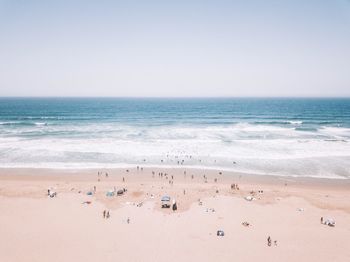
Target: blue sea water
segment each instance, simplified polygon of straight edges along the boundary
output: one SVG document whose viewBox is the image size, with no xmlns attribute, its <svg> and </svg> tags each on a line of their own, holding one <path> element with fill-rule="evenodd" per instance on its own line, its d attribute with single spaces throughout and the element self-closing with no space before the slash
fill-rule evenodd
<svg viewBox="0 0 350 262">
<path fill-rule="evenodd" d="M 305 98 L 180 98 L 175 99 L 157 98 L 0 98 L 0 167 L 43 167 L 64 168 L 117 167 L 138 164 L 160 166 L 178 166 L 226 169 L 242 172 L 261 174 L 328 177 L 350 177 L 350 99 L 332 98 L 327 99 Z"/>
</svg>

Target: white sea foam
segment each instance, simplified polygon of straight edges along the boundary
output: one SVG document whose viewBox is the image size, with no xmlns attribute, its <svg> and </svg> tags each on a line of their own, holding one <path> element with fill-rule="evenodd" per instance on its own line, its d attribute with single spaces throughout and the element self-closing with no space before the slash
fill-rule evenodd
<svg viewBox="0 0 350 262">
<path fill-rule="evenodd" d="M 303 123 L 303 121 L 289 121 L 290 124 L 295 125 L 302 125 Z"/>
<path fill-rule="evenodd" d="M 350 158 L 350 129 L 337 127 L 323 127 L 318 132 L 312 131 L 299 131 L 287 126 L 256 125 L 243 123 L 229 125 L 199 126 L 182 125 L 149 127 L 145 126 L 130 126 L 113 123 L 108 123 L 96 125 L 87 124 L 73 125 L 49 125 L 45 126 L 43 122 L 37 122 L 41 125 L 2 130 L 8 136 L 0 136 L 0 166 L 5 167 L 74 167 L 114 167 L 138 164 L 179 166 L 178 161 L 184 160 L 183 165 L 189 167 L 224 168 L 241 172 L 281 175 L 295 175 L 333 177 L 350 176 L 347 162 Z"/>
<path fill-rule="evenodd" d="M 48 124 L 44 122 L 35 122 L 34 124 L 37 126 L 45 126 Z"/>
</svg>

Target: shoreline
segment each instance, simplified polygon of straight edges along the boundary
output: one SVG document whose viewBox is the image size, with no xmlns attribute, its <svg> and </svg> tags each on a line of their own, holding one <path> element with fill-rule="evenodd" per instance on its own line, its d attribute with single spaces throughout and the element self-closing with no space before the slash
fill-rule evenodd
<svg viewBox="0 0 350 262">
<path fill-rule="evenodd" d="M 78 166 L 80 167 L 67 167 L 63 166 L 61 167 L 57 166 L 53 167 L 47 166 L 25 166 L 21 167 L 15 166 L 0 166 L 0 171 L 3 170 L 59 170 L 64 171 L 77 172 L 93 170 L 120 170 L 134 168 L 137 166 L 143 167 L 149 169 L 177 169 L 198 170 L 224 172 L 235 174 L 239 174 L 247 176 L 279 177 L 290 178 L 307 178 L 318 179 L 341 180 L 350 180 L 350 177 L 339 175 L 304 175 L 282 174 L 268 174 L 268 171 L 264 172 L 248 172 L 236 170 L 233 168 L 215 166 L 211 166 L 189 165 L 190 166 L 182 165 L 167 165 L 147 164 L 141 163 L 143 164 L 124 164 L 116 166 L 112 166 L 104 165 L 94 167 L 90 166 L 86 167 Z"/>
<path fill-rule="evenodd" d="M 205 174 L 209 174 L 212 176 L 221 174 L 228 179 L 230 178 L 235 179 L 239 178 L 243 181 L 258 182 L 279 181 L 277 180 L 310 185 L 328 185 L 350 187 L 350 178 L 340 177 L 331 178 L 329 177 L 307 176 L 302 176 L 272 175 L 249 173 L 226 170 L 218 168 L 212 168 L 178 167 L 148 166 L 147 165 L 143 166 L 139 165 L 145 170 L 144 175 L 151 171 L 160 172 L 173 172 L 171 171 L 180 172 L 192 172 L 197 175 L 201 173 Z M 81 176 L 93 176 L 97 174 L 97 172 L 110 172 L 119 175 L 127 170 L 136 170 L 138 165 L 131 165 L 126 167 L 110 168 L 48 168 L 44 167 L 30 168 L 25 167 L 21 168 L 15 167 L 7 168 L 9 167 L 0 167 L 0 180 L 8 178 L 12 179 L 16 177 L 21 177 L 25 179 L 27 177 L 40 176 L 47 179 L 60 179 L 62 175 L 65 177 L 71 175 L 82 178 Z"/>
</svg>

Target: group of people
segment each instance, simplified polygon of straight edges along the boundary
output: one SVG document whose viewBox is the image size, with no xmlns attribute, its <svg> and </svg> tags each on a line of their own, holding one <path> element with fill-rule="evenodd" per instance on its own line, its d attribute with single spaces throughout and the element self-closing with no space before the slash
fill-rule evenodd
<svg viewBox="0 0 350 262">
<path fill-rule="evenodd" d="M 57 192 L 53 191 L 52 189 L 48 189 L 47 194 L 48 196 L 52 198 L 57 196 Z"/>
<path fill-rule="evenodd" d="M 239 190 L 239 188 L 238 184 L 231 184 L 231 190 Z"/>
<path fill-rule="evenodd" d="M 335 225 L 336 224 L 334 219 L 329 219 L 331 218 L 324 219 L 322 216 L 320 220 L 321 224 L 331 226 L 329 227 L 334 227 Z"/>
<path fill-rule="evenodd" d="M 110 211 L 108 210 L 104 210 L 103 213 L 103 218 L 105 219 L 109 219 L 110 217 Z"/>
<path fill-rule="evenodd" d="M 103 176 L 103 172 L 98 171 L 97 175 L 98 175 L 99 178 L 102 174 Z M 104 173 L 106 178 L 108 178 L 109 174 L 106 172 Z"/>
<path fill-rule="evenodd" d="M 269 247 L 272 246 L 272 241 L 271 237 L 269 235 L 267 239 L 267 244 Z M 274 240 L 273 243 L 274 241 L 274 246 L 277 246 L 277 240 Z"/>
</svg>

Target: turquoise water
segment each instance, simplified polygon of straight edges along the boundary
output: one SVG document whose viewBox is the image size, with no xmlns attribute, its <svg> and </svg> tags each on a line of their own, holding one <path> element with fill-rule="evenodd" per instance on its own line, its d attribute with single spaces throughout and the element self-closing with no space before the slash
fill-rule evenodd
<svg viewBox="0 0 350 262">
<path fill-rule="evenodd" d="M 0 98 L 0 167 L 56 167 L 60 168 L 115 167 L 138 164 L 151 165 L 203 167 L 212 168 L 222 168 L 249 173 L 306 176 L 337 177 L 349 177 L 350 149 L 350 99 L 289 99 L 256 99 L 252 98 L 228 99 L 157 99 L 73 98 Z"/>
</svg>

